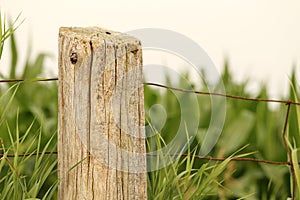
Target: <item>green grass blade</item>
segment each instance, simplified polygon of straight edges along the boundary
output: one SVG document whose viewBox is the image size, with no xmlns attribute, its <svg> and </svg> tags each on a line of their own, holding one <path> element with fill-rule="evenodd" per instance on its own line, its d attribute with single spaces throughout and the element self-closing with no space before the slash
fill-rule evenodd
<svg viewBox="0 0 300 200">
<path fill-rule="evenodd" d="M 296 180 L 296 184 L 298 189 L 298 195 L 300 198 L 300 169 L 298 159 L 298 150 L 300 149 L 293 149 L 292 152 L 292 162 L 294 167 L 294 171 Z"/>
<path fill-rule="evenodd" d="M 11 58 L 11 62 L 9 78 L 11 79 L 15 79 L 16 77 L 16 70 L 18 58 L 17 44 L 16 43 L 14 34 L 12 34 L 10 38 L 10 46 Z"/>
<path fill-rule="evenodd" d="M 1 114 L 0 122 L 0 126 L 2 124 L 6 117 L 7 113 L 7 112 L 9 109 L 13 101 L 17 91 L 19 87 L 19 83 L 15 84 L 8 89 L 0 98 L 0 103 L 3 103 L 4 99 L 5 98 L 9 95 L 11 96 L 10 97 L 8 101 L 4 107 L 5 107 Z M 13 90 L 11 95 L 10 95 L 11 89 L 12 91 L 14 88 L 14 92 Z"/>
</svg>

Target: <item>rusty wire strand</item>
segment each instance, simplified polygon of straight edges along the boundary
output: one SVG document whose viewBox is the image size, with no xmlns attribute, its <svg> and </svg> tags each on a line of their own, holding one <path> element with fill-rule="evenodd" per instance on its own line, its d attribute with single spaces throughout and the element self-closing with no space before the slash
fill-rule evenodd
<svg viewBox="0 0 300 200">
<path fill-rule="evenodd" d="M 16 82 L 14 83 L 21 82 L 41 82 L 52 81 L 56 81 L 59 79 L 57 78 L 35 78 L 33 79 L 4 79 L 0 80 L 0 83 L 12 83 Z"/>
<path fill-rule="evenodd" d="M 194 90 L 185 89 L 168 86 L 156 83 L 147 82 L 143 82 L 144 85 L 153 86 L 159 87 L 172 90 L 184 92 L 189 93 L 193 93 L 197 94 L 206 95 L 219 96 L 228 98 L 244 100 L 249 101 L 257 101 L 273 103 L 280 103 L 287 104 L 300 105 L 300 102 L 296 102 L 291 100 L 286 100 L 268 99 L 260 98 L 246 97 L 228 94 L 213 92 L 206 92 Z M 56 78 L 46 78 L 26 79 L 6 79 L 0 80 L 0 83 L 19 82 L 37 82 L 56 81 L 60 79 Z"/>
<path fill-rule="evenodd" d="M 270 164 L 277 165 L 292 165 L 292 162 L 288 162 L 274 161 L 260 159 L 243 157 L 235 157 L 228 159 L 231 161 L 249 161 L 253 162 Z M 51 152 L 46 152 L 48 151 L 44 152 L 35 152 L 24 154 L 16 154 L 18 155 L 12 154 L 0 154 L 0 158 L 5 157 L 17 157 L 15 156 L 22 157 L 33 156 L 45 154 L 43 155 L 55 155 L 59 153 L 57 151 Z M 215 161 L 225 161 L 227 158 L 206 157 L 204 156 L 188 154 L 163 154 L 163 156 L 176 156 L 185 157 L 190 156 L 190 157 L 194 156 L 195 158 L 200 159 Z M 146 155 L 149 156 L 160 156 L 160 154 L 147 153 Z"/>
<path fill-rule="evenodd" d="M 154 86 L 172 90 L 189 93 L 192 93 L 204 95 L 208 95 L 219 96 L 228 98 L 244 100 L 249 101 L 256 101 L 267 102 L 278 103 L 289 104 L 300 105 L 300 103 L 289 100 L 277 100 L 273 99 L 255 98 L 239 96 L 228 94 L 219 93 L 215 92 L 204 92 L 195 90 L 191 90 L 187 89 L 177 88 L 160 84 L 147 82 L 143 84 L 145 85 Z"/>
<path fill-rule="evenodd" d="M 234 158 L 229 158 L 229 160 L 230 161 L 249 161 L 253 162 L 269 164 L 276 165 L 291 165 L 291 162 L 273 161 L 260 159 L 245 157 L 232 157 Z M 167 156 L 184 157 L 188 157 L 186 156 L 194 157 L 198 159 L 202 159 L 212 161 L 224 161 L 228 158 L 223 158 L 209 157 L 197 155 L 187 154 L 157 154 L 147 153 L 147 156 Z M 300 162 L 299 163 L 300 165 Z"/>
<path fill-rule="evenodd" d="M 58 152 L 31 152 L 33 153 L 19 154 L 15 155 L 17 154 L 0 154 L 0 158 L 5 157 L 25 157 L 32 156 L 41 155 L 45 155 L 58 154 Z"/>
</svg>

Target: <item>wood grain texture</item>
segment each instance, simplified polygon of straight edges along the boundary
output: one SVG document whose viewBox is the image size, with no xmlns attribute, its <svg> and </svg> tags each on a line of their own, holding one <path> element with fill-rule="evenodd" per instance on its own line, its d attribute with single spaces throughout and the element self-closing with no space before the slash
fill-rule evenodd
<svg viewBox="0 0 300 200">
<path fill-rule="evenodd" d="M 60 28 L 59 37 L 59 96 L 58 155 L 59 185 L 59 200 L 94 199 L 100 200 L 104 199 L 119 200 L 147 199 L 146 157 L 144 119 L 144 109 L 142 69 L 142 53 L 140 41 L 128 35 L 95 27 L 87 28 Z"/>
</svg>

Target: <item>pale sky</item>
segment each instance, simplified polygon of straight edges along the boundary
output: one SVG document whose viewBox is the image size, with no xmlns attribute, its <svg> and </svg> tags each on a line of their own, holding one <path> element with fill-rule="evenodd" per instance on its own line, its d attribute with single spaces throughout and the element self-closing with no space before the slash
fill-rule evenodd
<svg viewBox="0 0 300 200">
<path fill-rule="evenodd" d="M 288 78 L 293 64 L 297 66 L 299 81 L 300 77 L 299 69 L 300 65 L 300 0 L 294 0 L 187 0 L 183 1 L 171 0 L 153 0 L 149 1 L 141 0 L 109 0 L 105 1 L 93 0 L 53 0 L 49 1 L 33 0 L 0 0 L 1 12 L 14 18 L 22 11 L 21 18 L 26 20 L 16 33 L 20 51 L 25 52 L 29 43 L 32 43 L 33 55 L 40 51 L 52 53 L 54 57 L 46 63 L 53 74 L 57 74 L 57 51 L 58 29 L 62 26 L 98 26 L 117 31 L 124 32 L 140 28 L 158 28 L 169 29 L 185 35 L 200 45 L 207 53 L 215 64 L 218 70 L 222 70 L 225 57 L 229 58 L 231 68 L 237 80 L 242 80 L 248 77 L 253 81 L 249 89 L 253 89 L 263 82 L 267 82 L 273 98 L 287 92 L 289 82 Z M 6 53 L 0 65 L 7 63 Z M 161 58 L 164 62 L 173 63 L 165 58 Z M 1 72 L 5 71 L 5 67 L 1 66 Z M 23 58 L 26 53 L 21 53 Z M 148 58 L 144 57 L 146 63 Z"/>
</svg>

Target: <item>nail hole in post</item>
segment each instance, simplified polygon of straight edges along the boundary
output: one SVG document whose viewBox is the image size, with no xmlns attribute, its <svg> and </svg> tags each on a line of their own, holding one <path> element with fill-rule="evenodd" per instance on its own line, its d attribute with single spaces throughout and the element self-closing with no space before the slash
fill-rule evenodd
<svg viewBox="0 0 300 200">
<path fill-rule="evenodd" d="M 78 60 L 78 56 L 77 53 L 72 53 L 70 56 L 70 60 L 72 64 L 76 64 Z"/>
</svg>

